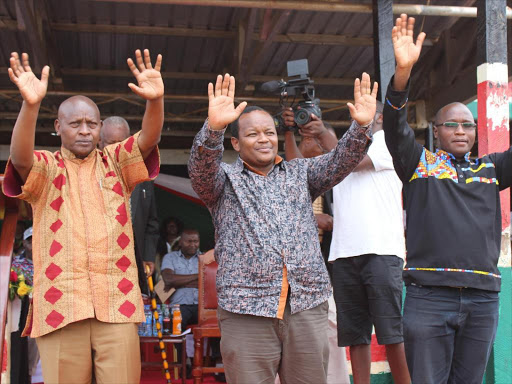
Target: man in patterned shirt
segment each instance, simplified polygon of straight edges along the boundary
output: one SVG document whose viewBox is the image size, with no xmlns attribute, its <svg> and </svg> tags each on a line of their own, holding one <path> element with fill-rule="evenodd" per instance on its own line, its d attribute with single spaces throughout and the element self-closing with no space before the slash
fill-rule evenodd
<svg viewBox="0 0 512 384">
<path fill-rule="evenodd" d="M 363 74 L 362 81 L 355 79 L 355 105 L 348 104 L 354 123 L 333 151 L 323 156 L 286 162 L 277 155 L 278 140 L 273 119 L 267 112 L 258 107 L 245 108 L 246 102 L 234 107 L 235 78 L 227 74 L 223 77 L 218 75 L 215 87 L 210 83 L 208 87 L 209 103 L 208 119 L 194 141 L 189 162 L 189 172 L 194 189 L 209 208 L 214 221 L 216 242 L 215 256 L 219 266 L 217 275 L 218 315 L 222 335 L 221 348 L 228 383 L 274 383 L 277 372 L 284 383 L 326 383 L 328 352 L 327 321 L 328 299 L 331 289 L 318 238 L 318 231 L 312 207 L 312 201 L 342 180 L 363 158 L 370 141 L 367 135 L 375 113 L 377 85 L 372 90 L 369 75 Z M 227 125 L 233 122 L 231 143 L 240 156 L 233 165 L 222 163 L 224 133 Z"/>
<path fill-rule="evenodd" d="M 92 100 L 83 96 L 74 96 L 64 101 L 59 108 L 55 129 L 62 142 L 60 152 L 34 151 L 35 130 L 39 108 L 46 92 L 50 67 L 44 66 L 40 80 L 36 78 L 29 65 L 28 55 L 24 53 L 20 59 L 16 52 L 11 55 L 9 73 L 11 79 L 19 89 L 24 101 L 13 131 L 10 152 L 11 156 L 6 168 L 3 190 L 6 195 L 26 200 L 32 205 L 34 215 L 33 238 L 34 284 L 32 311 L 29 315 L 25 331 L 36 339 L 41 356 L 44 381 L 48 383 L 90 383 L 94 372 L 95 381 L 102 383 L 138 383 L 140 379 L 140 356 L 137 323 L 145 320 L 134 255 L 132 224 L 128 208 L 130 195 L 137 184 L 157 176 L 159 168 L 158 144 L 163 123 L 163 82 L 160 72 L 161 54 L 153 69 L 148 50 L 144 50 L 144 57 L 138 49 L 136 55 L 137 68 L 130 58 L 128 64 L 139 85 L 129 84 L 133 92 L 147 100 L 146 108 L 141 131 L 120 143 L 105 147 L 102 152 L 96 148 L 102 123 L 98 108 Z"/>
</svg>

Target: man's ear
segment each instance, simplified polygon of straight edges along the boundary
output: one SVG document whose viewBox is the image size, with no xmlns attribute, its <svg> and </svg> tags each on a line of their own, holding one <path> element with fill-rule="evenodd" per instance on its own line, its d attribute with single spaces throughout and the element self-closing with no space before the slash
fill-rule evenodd
<svg viewBox="0 0 512 384">
<path fill-rule="evenodd" d="M 237 138 L 233 137 L 231 137 L 231 143 L 235 151 L 240 152 L 240 148 L 239 141 Z"/>
<path fill-rule="evenodd" d="M 60 136 L 60 123 L 59 119 L 56 119 L 54 122 L 54 126 L 57 136 Z"/>
<path fill-rule="evenodd" d="M 434 139 L 438 139 L 438 129 L 434 124 L 433 126 L 433 133 Z"/>
</svg>

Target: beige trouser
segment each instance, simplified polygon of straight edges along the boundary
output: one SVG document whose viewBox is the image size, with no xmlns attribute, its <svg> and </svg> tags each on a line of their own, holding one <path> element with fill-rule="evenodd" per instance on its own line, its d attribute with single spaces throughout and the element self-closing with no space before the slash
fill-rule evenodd
<svg viewBox="0 0 512 384">
<path fill-rule="evenodd" d="M 273 384 L 278 373 L 282 384 L 325 384 L 327 377 L 327 368 L 329 357 L 329 348 L 327 332 L 328 326 L 328 301 L 314 308 L 291 315 L 289 302 L 286 306 L 283 320 L 256 316 L 235 314 L 218 308 L 218 318 L 222 335 L 221 340 L 221 351 L 227 382 L 231 384 Z"/>
<path fill-rule="evenodd" d="M 118 384 L 139 383 L 141 370 L 139 338 L 136 323 L 115 324 L 101 322 L 96 319 L 87 319 L 66 326 L 49 334 L 36 338 L 41 358 L 43 376 L 45 384 L 88 384 L 93 382 L 93 374 L 96 384 Z"/>
<path fill-rule="evenodd" d="M 350 384 L 349 375 L 347 365 L 346 355 L 344 347 L 338 347 L 337 328 L 337 324 L 336 307 L 333 296 L 331 295 L 328 301 L 329 305 L 328 320 L 329 360 L 328 367 L 327 384 Z M 281 384 L 279 377 L 277 377 L 275 383 L 276 384 Z"/>
</svg>

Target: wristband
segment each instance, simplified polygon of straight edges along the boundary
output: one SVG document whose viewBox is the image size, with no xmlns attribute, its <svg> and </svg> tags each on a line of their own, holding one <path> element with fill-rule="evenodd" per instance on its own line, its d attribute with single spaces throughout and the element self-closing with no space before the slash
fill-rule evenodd
<svg viewBox="0 0 512 384">
<path fill-rule="evenodd" d="M 396 110 L 400 110 L 404 108 L 406 105 L 408 101 L 408 99 L 407 97 L 403 105 L 399 107 L 394 106 L 386 96 L 386 103 L 391 107 Z"/>
</svg>

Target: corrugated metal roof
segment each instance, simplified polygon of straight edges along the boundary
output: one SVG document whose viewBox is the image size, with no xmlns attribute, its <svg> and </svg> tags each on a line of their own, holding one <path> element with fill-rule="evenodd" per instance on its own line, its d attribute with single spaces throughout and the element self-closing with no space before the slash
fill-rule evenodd
<svg viewBox="0 0 512 384">
<path fill-rule="evenodd" d="M 237 72 L 234 55 L 237 45 L 238 25 L 251 11 L 256 13 L 254 33 L 260 34 L 265 11 L 239 8 L 122 3 L 78 0 L 36 0 L 46 4 L 52 37 L 57 48 L 57 61 L 63 73 L 62 86 L 53 83 L 50 88 L 76 92 L 130 93 L 126 83 L 131 80 L 125 58 L 132 56 L 135 48 L 149 48 L 154 58 L 158 52 L 163 54 L 163 72 L 206 73 Z M 257 41 L 253 39 L 250 43 L 249 64 L 254 66 L 253 75 L 270 76 L 286 76 L 286 61 L 307 58 L 312 78 L 355 78 L 365 71 L 373 74 L 373 46 L 328 45 L 279 42 L 273 42 L 258 62 L 253 63 Z M 289 17 L 279 27 L 279 34 L 343 35 L 355 38 L 372 38 L 373 24 L 372 14 L 291 11 Z M 12 23 L 18 23 L 14 0 L 0 1 L 0 31 L 2 38 L 0 53 L 0 66 L 7 67 L 10 51 L 33 51 L 25 32 L 12 29 Z M 191 95 L 205 95 L 208 79 L 166 78 L 166 94 Z M 155 35 L 139 31 L 140 27 L 160 27 L 185 28 L 209 32 L 222 31 L 232 34 L 227 38 Z M 416 30 L 422 26 L 428 37 L 435 42 L 446 28 L 448 17 L 419 17 Z M 317 85 L 317 96 L 323 99 L 352 99 L 353 91 L 350 85 Z M 116 114 L 125 115 L 141 114 L 144 108 L 122 101 L 100 104 L 102 115 Z M 207 107 L 206 101 L 166 102 L 166 112 L 178 115 Z M 85 32 L 78 30 L 79 25 L 116 26 L 130 26 L 130 33 Z M 110 70 L 125 71 L 126 77 L 83 74 L 80 70 Z M 0 98 L 0 111 L 18 111 L 19 103 Z M 332 120 L 349 118 L 347 111 L 342 109 L 330 113 L 325 118 Z M 3 72 L 0 76 L 0 90 L 15 89 Z M 464 5 L 468 1 L 453 1 L 431 0 L 431 5 Z M 238 89 L 238 95 L 263 96 L 257 82 L 255 91 Z M 180 129 L 198 129 L 198 124 L 172 123 Z M 57 97 L 47 101 L 49 109 L 54 108 L 64 97 Z M 424 47 L 422 55 L 427 55 L 431 47 Z M 11 22 L 11 27 L 2 27 L 2 22 Z M 467 19 L 460 22 L 468 24 L 476 21 Z M 427 4 L 425 0 L 415 0 L 414 3 Z M 56 26 L 71 26 L 65 30 Z M 412 3 L 408 0 L 394 3 Z M 94 99 L 100 102 L 108 97 Z M 206 112 L 202 111 L 199 115 L 204 117 Z M 70 70 L 79 71 L 69 75 Z M 358 3 L 372 3 L 367 0 Z M 420 97 L 429 96 L 423 93 Z"/>
</svg>

